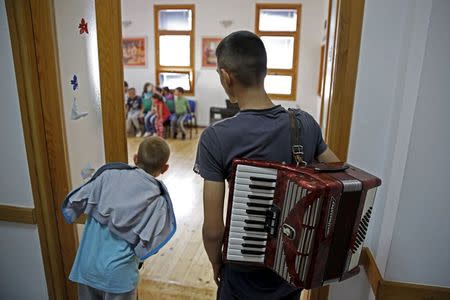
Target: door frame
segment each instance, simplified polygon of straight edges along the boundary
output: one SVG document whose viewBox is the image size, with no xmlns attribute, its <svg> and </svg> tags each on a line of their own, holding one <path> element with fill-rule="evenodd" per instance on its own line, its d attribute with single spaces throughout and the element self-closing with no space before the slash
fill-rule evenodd
<svg viewBox="0 0 450 300">
<path fill-rule="evenodd" d="M 35 214 L 41 248 L 48 293 L 50 299 L 77 299 L 77 288 L 68 278 L 76 252 L 78 241 L 74 225 L 66 224 L 60 211 L 61 203 L 72 187 L 69 169 L 65 126 L 60 78 L 54 4 L 53 0 L 5 0 L 14 64 L 25 143 L 35 208 Z M 121 35 L 121 0 L 95 0 L 100 75 L 100 80 L 105 156 L 107 162 L 118 161 L 127 162 L 128 158 L 126 141 L 123 99 L 123 77 Z"/>
<path fill-rule="evenodd" d="M 321 99 L 320 124 L 326 117 L 325 140 L 331 150 L 338 156 L 341 161 L 346 161 L 347 157 L 349 144 L 355 92 L 359 58 L 365 1 L 337 0 L 329 0 L 329 7 L 328 20 L 331 20 L 331 2 L 337 1 L 336 15 L 337 14 L 335 36 L 330 36 L 330 24 L 328 24 L 327 35 L 326 57 L 329 56 L 330 43 L 334 44 L 331 64 L 326 63 L 324 75 L 326 72 L 326 68 L 331 68 L 331 77 L 329 90 L 329 94 L 325 94 L 327 80 L 324 80 L 322 89 L 324 92 Z M 328 103 L 324 102 L 327 97 Z M 327 105 L 326 114 L 324 112 Z"/>
</svg>

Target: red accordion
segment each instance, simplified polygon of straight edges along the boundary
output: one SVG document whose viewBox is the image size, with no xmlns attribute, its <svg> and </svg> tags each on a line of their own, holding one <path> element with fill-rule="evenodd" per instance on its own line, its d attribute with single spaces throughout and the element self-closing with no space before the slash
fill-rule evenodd
<svg viewBox="0 0 450 300">
<path fill-rule="evenodd" d="M 313 165 L 306 167 L 298 167 L 283 164 L 248 160 L 234 160 L 231 177 L 223 255 L 225 261 L 269 268 L 294 286 L 307 289 L 319 287 L 333 281 L 340 281 L 355 275 L 359 272 L 358 264 L 371 213 L 377 187 L 381 184 L 381 180 L 355 167 L 338 163 Z"/>
</svg>

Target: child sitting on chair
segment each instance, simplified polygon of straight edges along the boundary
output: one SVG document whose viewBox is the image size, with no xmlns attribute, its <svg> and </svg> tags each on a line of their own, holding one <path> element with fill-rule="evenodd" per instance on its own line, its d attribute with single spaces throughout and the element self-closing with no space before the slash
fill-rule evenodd
<svg viewBox="0 0 450 300">
<path fill-rule="evenodd" d="M 136 288 L 138 281 L 138 269 L 139 263 L 155 253 L 170 240 L 176 229 L 176 223 L 170 198 L 165 184 L 154 178 L 167 171 L 170 152 L 168 144 L 162 139 L 158 137 L 151 137 L 144 140 L 139 146 L 138 152 L 134 157 L 135 167 L 120 163 L 113 163 L 102 166 L 87 183 L 71 192 L 64 201 L 62 211 L 66 221 L 71 224 L 83 213 L 87 214 L 87 219 L 84 231 L 69 278 L 78 284 L 79 299 L 136 299 Z"/>
<path fill-rule="evenodd" d="M 188 100 L 184 96 L 184 89 L 181 87 L 177 87 L 175 90 L 175 115 L 172 115 L 171 120 L 171 129 L 173 133 L 173 138 L 177 138 L 177 131 L 179 127 L 182 134 L 182 139 L 186 139 L 186 130 L 184 124 L 187 118 L 190 111 Z"/>
</svg>

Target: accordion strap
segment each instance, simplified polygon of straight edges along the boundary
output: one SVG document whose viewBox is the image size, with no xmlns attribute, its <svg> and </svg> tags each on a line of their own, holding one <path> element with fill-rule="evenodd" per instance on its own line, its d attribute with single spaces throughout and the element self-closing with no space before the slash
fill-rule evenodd
<svg viewBox="0 0 450 300">
<path fill-rule="evenodd" d="M 290 122 L 291 142 L 291 148 L 293 160 L 294 160 L 297 166 L 306 166 L 307 164 L 303 159 L 303 145 L 301 145 L 300 138 L 300 130 L 295 114 L 296 113 L 292 110 L 290 109 L 288 110 Z"/>
</svg>

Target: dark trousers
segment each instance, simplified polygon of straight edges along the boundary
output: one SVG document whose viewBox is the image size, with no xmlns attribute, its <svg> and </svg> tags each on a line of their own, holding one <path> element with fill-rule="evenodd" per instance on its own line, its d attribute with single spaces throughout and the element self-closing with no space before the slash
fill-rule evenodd
<svg viewBox="0 0 450 300">
<path fill-rule="evenodd" d="M 224 264 L 221 270 L 220 282 L 217 294 L 217 299 L 220 300 L 299 300 L 302 289 L 298 289 L 290 285 L 272 271 L 267 269 L 256 269 L 246 270 L 244 267 L 230 264 Z"/>
</svg>

